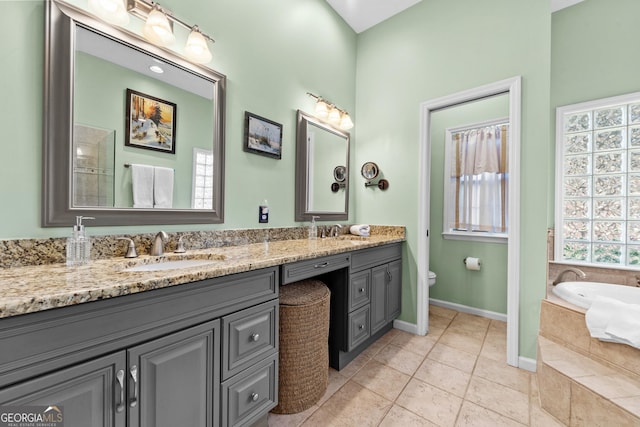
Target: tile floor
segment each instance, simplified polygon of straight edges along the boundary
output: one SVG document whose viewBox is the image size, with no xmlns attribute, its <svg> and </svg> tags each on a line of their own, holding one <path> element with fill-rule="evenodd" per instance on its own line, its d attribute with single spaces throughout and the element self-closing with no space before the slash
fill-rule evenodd
<svg viewBox="0 0 640 427">
<path fill-rule="evenodd" d="M 328 391 L 318 404 L 299 414 L 285 415 L 269 414 L 269 427 L 316 426 L 320 427 L 337 426 L 353 427 L 374 426 L 386 427 L 391 426 L 531 426 L 550 427 L 562 425 L 540 408 L 536 375 L 524 370 L 511 367 L 506 364 L 506 323 L 430 305 L 430 333 L 423 337 L 393 329 L 376 342 L 341 371 L 330 369 Z"/>
</svg>

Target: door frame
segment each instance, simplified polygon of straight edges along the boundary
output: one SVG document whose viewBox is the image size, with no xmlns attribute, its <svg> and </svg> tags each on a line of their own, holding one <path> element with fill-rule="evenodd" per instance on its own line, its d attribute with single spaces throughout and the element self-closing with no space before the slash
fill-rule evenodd
<svg viewBox="0 0 640 427">
<path fill-rule="evenodd" d="M 428 282 L 429 260 L 430 181 L 431 141 L 431 113 L 448 107 L 501 94 L 509 94 L 509 139 L 511 143 L 509 149 L 509 188 L 508 192 L 509 204 L 508 208 L 509 220 L 508 238 L 507 295 L 507 363 L 512 366 L 519 367 L 519 286 L 520 264 L 520 159 L 521 137 L 521 77 L 517 76 L 424 102 L 420 106 L 419 201 L 418 238 L 417 329 L 418 335 L 425 335 L 428 331 L 428 309 L 429 289 Z"/>
</svg>

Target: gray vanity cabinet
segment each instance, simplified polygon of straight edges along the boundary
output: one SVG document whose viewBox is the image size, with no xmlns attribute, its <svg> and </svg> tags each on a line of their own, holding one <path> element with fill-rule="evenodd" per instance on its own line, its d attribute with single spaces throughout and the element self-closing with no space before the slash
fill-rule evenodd
<svg viewBox="0 0 640 427">
<path fill-rule="evenodd" d="M 41 376 L 13 387 L 0 389 L 0 406 L 41 406 L 55 404 L 63 407 L 64 425 L 70 427 L 80 426 L 103 427 L 126 427 L 126 403 L 123 385 L 126 359 L 126 355 L 123 351 L 103 357 L 46 375 Z"/>
<path fill-rule="evenodd" d="M 0 405 L 63 405 L 65 427 L 212 427 L 231 425 L 222 415 L 235 414 L 236 407 L 222 409 L 222 391 L 234 387 L 238 401 L 223 400 L 225 405 L 239 401 L 245 409 L 233 425 L 247 425 L 264 417 L 277 404 L 278 310 L 278 269 L 273 267 L 83 304 L 0 319 Z M 224 369 L 228 379 L 222 378 L 222 353 L 230 363 Z M 222 325 L 230 326 L 226 341 Z"/>
</svg>

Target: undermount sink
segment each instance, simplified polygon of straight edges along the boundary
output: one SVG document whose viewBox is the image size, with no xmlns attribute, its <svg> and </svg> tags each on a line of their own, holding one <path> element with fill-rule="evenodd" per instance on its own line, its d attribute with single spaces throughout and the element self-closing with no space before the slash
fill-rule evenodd
<svg viewBox="0 0 640 427">
<path fill-rule="evenodd" d="M 336 239 L 341 240 L 364 241 L 365 241 L 369 238 L 367 237 L 350 234 L 344 234 L 339 236 L 335 237 Z"/>
<path fill-rule="evenodd" d="M 196 259 L 162 260 L 156 262 L 144 263 L 128 267 L 122 270 L 124 272 L 149 272 L 199 267 L 211 265 L 218 263 L 224 259 L 223 257 L 219 257 L 216 259 L 208 259 L 204 258 Z"/>
</svg>

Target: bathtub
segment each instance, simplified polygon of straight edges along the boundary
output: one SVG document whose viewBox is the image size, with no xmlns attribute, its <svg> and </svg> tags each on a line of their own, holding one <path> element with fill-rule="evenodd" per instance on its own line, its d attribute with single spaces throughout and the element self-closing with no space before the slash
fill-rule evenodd
<svg viewBox="0 0 640 427">
<path fill-rule="evenodd" d="M 628 286 L 596 282 L 574 281 L 572 282 L 562 282 L 552 288 L 552 292 L 559 297 L 568 302 L 586 309 L 590 308 L 593 301 L 597 296 L 602 296 L 615 299 L 630 304 L 640 304 L 640 287 Z"/>
</svg>

